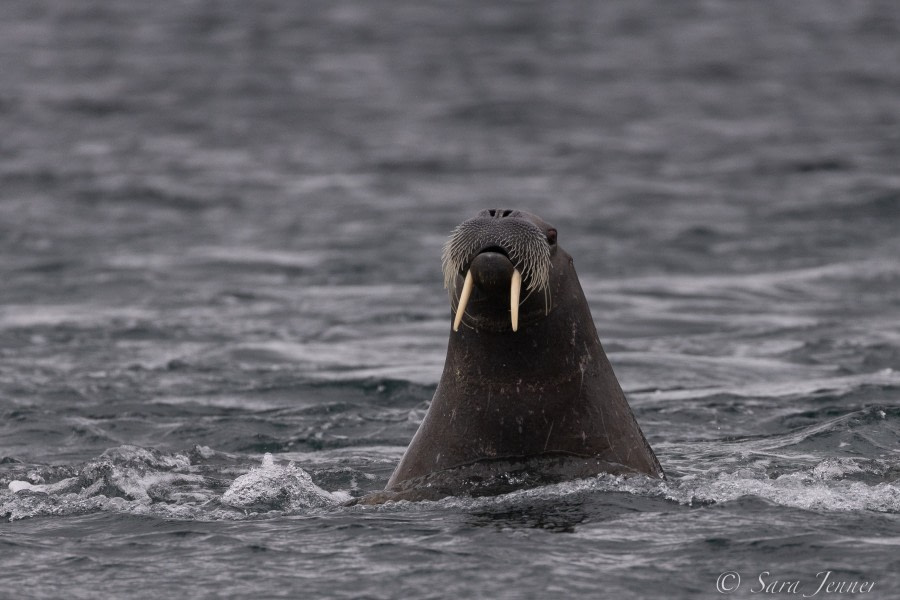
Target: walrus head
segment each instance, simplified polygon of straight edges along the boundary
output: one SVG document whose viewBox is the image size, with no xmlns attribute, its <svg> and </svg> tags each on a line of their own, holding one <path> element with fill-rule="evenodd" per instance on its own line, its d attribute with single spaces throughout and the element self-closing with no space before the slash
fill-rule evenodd
<svg viewBox="0 0 900 600">
<path fill-rule="evenodd" d="M 384 490 L 365 501 L 372 503 L 399 499 L 420 499 L 462 494 L 497 493 L 513 480 L 535 485 L 602 473 L 639 473 L 663 478 L 663 470 L 637 424 L 600 343 L 589 308 L 574 269 L 573 260 L 557 243 L 557 230 L 537 216 L 523 211 L 490 209 L 456 227 L 443 249 L 444 282 L 450 293 L 452 325 L 444 371 L 427 414 Z M 498 488 L 493 482 L 506 482 Z"/>
<path fill-rule="evenodd" d="M 557 245 L 557 230 L 533 214 L 516 210 L 488 209 L 455 228 L 443 249 L 442 260 L 445 287 L 453 290 L 455 300 L 453 328 L 457 332 L 468 308 L 472 309 L 466 324 L 488 329 L 505 329 L 498 313 L 508 312 L 507 326 L 514 332 L 518 330 L 520 315 L 526 318 L 549 314 L 551 304 L 550 283 L 554 259 L 565 260 Z M 462 287 L 457 291 L 457 280 L 462 277 Z M 522 287 L 527 293 L 522 299 Z"/>
</svg>

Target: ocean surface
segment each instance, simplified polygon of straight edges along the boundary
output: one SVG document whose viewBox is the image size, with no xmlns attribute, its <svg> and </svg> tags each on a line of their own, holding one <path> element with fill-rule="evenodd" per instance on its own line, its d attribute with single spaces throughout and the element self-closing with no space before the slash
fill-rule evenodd
<svg viewBox="0 0 900 600">
<path fill-rule="evenodd" d="M 513 2 L 4 0 L 0 20 L 0 598 L 650 598 L 791 597 L 815 593 L 822 580 L 859 583 L 852 593 L 819 592 L 817 597 L 899 598 L 900 577 L 900 3 L 817 0 L 741 2 L 709 1 Z M 339 502 L 382 488 L 424 415 L 439 378 L 451 325 L 440 269 L 440 246 L 457 223 L 491 207 L 530 209 L 558 227 L 560 244 L 572 254 L 602 341 L 639 422 L 668 475 L 668 481 L 606 476 L 475 499 L 344 507 Z"/>
</svg>

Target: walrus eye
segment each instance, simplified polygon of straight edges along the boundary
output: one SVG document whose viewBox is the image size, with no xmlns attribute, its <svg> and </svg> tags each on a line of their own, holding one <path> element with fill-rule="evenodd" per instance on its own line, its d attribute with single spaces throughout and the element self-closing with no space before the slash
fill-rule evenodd
<svg viewBox="0 0 900 600">
<path fill-rule="evenodd" d="M 557 240 L 557 230 L 552 228 L 547 231 L 546 237 L 548 241 L 551 246 L 556 244 Z"/>
</svg>

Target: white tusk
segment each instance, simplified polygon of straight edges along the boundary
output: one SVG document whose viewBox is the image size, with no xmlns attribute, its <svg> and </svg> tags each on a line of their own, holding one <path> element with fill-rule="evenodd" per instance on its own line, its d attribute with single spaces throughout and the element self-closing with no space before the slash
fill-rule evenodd
<svg viewBox="0 0 900 600">
<path fill-rule="evenodd" d="M 468 270 L 456 309 L 456 313 L 453 325 L 453 331 L 458 331 L 458 328 L 463 316 L 473 288 L 474 282 L 471 272 Z"/>
<path fill-rule="evenodd" d="M 518 269 L 514 269 L 511 280 L 510 303 L 512 330 L 516 332 L 518 327 L 519 311 L 519 304 L 521 289 L 522 277 Z"/>
</svg>

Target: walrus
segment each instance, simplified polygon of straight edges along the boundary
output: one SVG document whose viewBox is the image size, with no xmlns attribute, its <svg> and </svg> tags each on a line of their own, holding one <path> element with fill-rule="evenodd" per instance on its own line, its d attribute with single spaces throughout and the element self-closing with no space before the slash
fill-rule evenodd
<svg viewBox="0 0 900 600">
<path fill-rule="evenodd" d="M 531 213 L 517 210 L 489 209 L 455 227 L 443 249 L 442 260 L 445 287 L 449 289 L 452 325 L 444 369 L 428 412 L 384 489 L 360 500 L 369 504 L 397 500 L 437 499 L 452 495 L 484 495 L 605 473 L 640 474 L 665 479 L 664 472 L 633 414 L 602 347 L 570 255 L 559 246 L 557 229 Z"/>
</svg>

